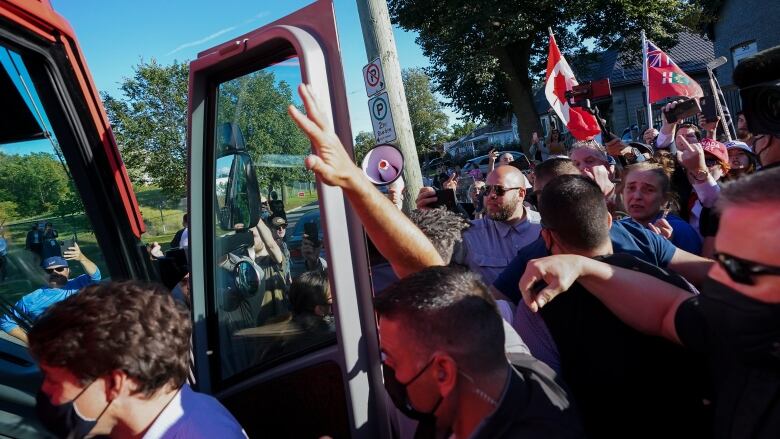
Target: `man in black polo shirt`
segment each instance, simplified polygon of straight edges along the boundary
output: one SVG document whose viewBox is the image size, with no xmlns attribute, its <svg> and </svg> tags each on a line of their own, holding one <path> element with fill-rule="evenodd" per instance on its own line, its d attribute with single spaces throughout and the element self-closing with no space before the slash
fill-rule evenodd
<svg viewBox="0 0 780 439">
<path fill-rule="evenodd" d="M 502 321 L 492 297 L 477 275 L 462 268 L 437 266 L 409 275 L 386 289 L 375 300 L 385 375 L 385 386 L 397 407 L 407 415 L 421 421 L 415 438 L 438 437 L 432 428 L 448 437 L 465 438 L 578 438 L 583 436 L 579 421 L 565 392 L 556 381 L 555 374 L 540 362 L 525 354 L 513 355 L 511 366 L 505 355 Z"/>
<path fill-rule="evenodd" d="M 706 432 L 701 387 L 697 385 L 697 365 L 691 355 L 676 345 L 660 338 L 644 335 L 623 323 L 582 285 L 576 283 L 570 286 L 567 293 L 541 311 L 544 322 L 560 355 L 560 370 L 580 410 L 587 436 L 597 438 L 625 437 L 638 438 L 678 437 L 683 438 L 703 437 Z M 643 272 L 683 289 L 689 290 L 688 283 L 678 275 L 670 273 L 629 254 L 614 254 L 610 234 L 611 218 L 599 187 L 591 180 L 583 176 L 563 175 L 547 183 L 539 199 L 539 207 L 542 218 L 542 236 L 551 254 L 575 254 L 600 260 L 608 264 Z"/>
<path fill-rule="evenodd" d="M 666 338 L 704 355 L 707 367 L 702 372 L 710 379 L 713 388 L 714 418 L 713 438 L 780 438 L 780 254 L 777 250 L 780 246 L 780 169 L 771 169 L 745 177 L 725 186 L 718 201 L 721 214 L 720 228 L 715 243 L 718 264 L 713 267 L 700 295 L 693 297 L 684 290 L 650 276 L 575 255 L 559 255 L 530 261 L 519 284 L 525 303 L 534 311 L 554 305 L 576 280 L 624 322 L 641 332 Z M 541 280 L 549 285 L 542 289 L 531 288 Z"/>
</svg>

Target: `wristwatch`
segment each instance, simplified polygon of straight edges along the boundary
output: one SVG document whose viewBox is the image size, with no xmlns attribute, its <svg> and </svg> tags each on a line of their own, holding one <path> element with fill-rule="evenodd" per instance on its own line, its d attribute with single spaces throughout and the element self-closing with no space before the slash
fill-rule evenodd
<svg viewBox="0 0 780 439">
<path fill-rule="evenodd" d="M 709 174 L 707 170 L 702 169 L 698 169 L 697 171 L 691 172 L 688 173 L 691 178 L 698 183 L 702 183 L 706 181 Z"/>
</svg>

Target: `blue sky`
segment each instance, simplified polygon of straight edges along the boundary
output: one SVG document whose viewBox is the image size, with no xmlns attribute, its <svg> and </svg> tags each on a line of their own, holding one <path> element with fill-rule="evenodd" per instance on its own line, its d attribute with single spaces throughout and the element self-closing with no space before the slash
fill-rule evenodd
<svg viewBox="0 0 780 439">
<path fill-rule="evenodd" d="M 52 0 L 53 7 L 69 21 L 76 33 L 98 89 L 120 98 L 119 85 L 123 78 L 133 76 L 133 67 L 141 61 L 155 58 L 163 64 L 193 60 L 198 52 L 229 40 L 288 14 L 310 3 L 306 0 L 226 0 L 218 1 L 196 0 L 117 1 L 93 0 Z M 334 0 L 348 94 L 352 132 L 372 131 L 362 76 L 362 68 L 367 62 L 355 0 Z M 429 62 L 415 42 L 415 34 L 395 29 L 395 36 L 401 68 L 429 66 Z M 447 110 L 451 124 L 457 122 L 455 114 Z"/>
</svg>

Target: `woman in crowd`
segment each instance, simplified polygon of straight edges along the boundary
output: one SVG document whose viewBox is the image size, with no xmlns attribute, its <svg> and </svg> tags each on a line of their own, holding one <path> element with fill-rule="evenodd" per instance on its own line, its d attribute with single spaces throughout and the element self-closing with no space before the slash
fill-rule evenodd
<svg viewBox="0 0 780 439">
<path fill-rule="evenodd" d="M 474 210 L 472 215 L 472 219 L 481 219 L 484 214 L 484 208 L 483 195 L 484 191 L 485 183 L 484 181 L 476 181 L 468 188 L 468 197 L 474 207 Z"/>
<path fill-rule="evenodd" d="M 747 144 L 741 141 L 731 141 L 725 143 L 729 159 L 730 169 L 727 176 L 729 180 L 733 180 L 745 175 L 751 174 L 757 170 L 759 166 L 758 157 Z"/>
<path fill-rule="evenodd" d="M 567 153 L 566 150 L 565 145 L 558 129 L 552 129 L 547 144 L 547 148 L 550 155 L 564 155 Z"/>
<path fill-rule="evenodd" d="M 625 208 L 630 217 L 623 221 L 634 220 L 667 238 L 677 247 L 694 254 L 699 254 L 702 249 L 702 241 L 697 232 L 684 220 L 669 212 L 676 203 L 671 187 L 670 174 L 662 165 L 648 161 L 630 165 L 624 169 L 622 188 L 621 192 Z"/>
</svg>

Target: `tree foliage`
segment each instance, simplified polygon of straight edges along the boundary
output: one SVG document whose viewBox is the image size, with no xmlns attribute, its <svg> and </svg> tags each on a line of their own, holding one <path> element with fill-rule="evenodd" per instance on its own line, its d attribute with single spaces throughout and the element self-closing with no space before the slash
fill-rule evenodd
<svg viewBox="0 0 780 439">
<path fill-rule="evenodd" d="M 452 124 L 452 132 L 449 140 L 457 140 L 474 131 L 478 127 L 477 124 L 472 121 L 466 121 L 462 124 Z"/>
<path fill-rule="evenodd" d="M 42 153 L 36 153 L 24 155 L 9 155 L 0 153 L 0 204 L 2 204 L 2 214 L 11 218 L 33 216 L 51 212 L 66 198 L 71 196 L 72 186 L 70 186 L 68 177 L 62 165 L 52 154 Z"/>
<path fill-rule="evenodd" d="M 442 106 L 435 97 L 430 79 L 423 69 L 417 68 L 411 68 L 402 70 L 402 76 L 413 133 L 419 153 L 432 152 L 435 148 L 436 143 L 441 142 L 448 132 L 448 117 L 442 110 Z"/>
<path fill-rule="evenodd" d="M 354 148 L 354 154 L 355 162 L 360 165 L 367 152 L 376 145 L 376 140 L 374 134 L 370 132 L 362 131 L 355 137 Z"/>
<path fill-rule="evenodd" d="M 436 84 L 436 90 L 452 101 L 452 105 L 476 120 L 497 121 L 514 112 L 519 122 L 523 144 L 528 145 L 532 131 L 540 131 L 532 97 L 534 80 L 543 75 L 548 47 L 548 26 L 554 30 L 559 47 L 569 56 L 588 52 L 586 43 L 592 43 L 603 49 L 630 49 L 639 53 L 640 30 L 644 29 L 649 37 L 664 48 L 674 45 L 677 34 L 696 10 L 688 0 L 528 0 L 388 0 L 392 20 L 404 29 L 418 31 L 417 41 L 433 64 L 426 70 Z"/>
<path fill-rule="evenodd" d="M 136 183 L 149 181 L 160 187 L 165 195 L 172 198 L 180 198 L 185 194 L 187 153 L 186 136 L 188 81 L 188 64 L 178 62 L 165 66 L 153 59 L 149 62 L 141 62 L 135 67 L 133 77 L 124 79 L 120 87 L 124 98 L 115 98 L 104 92 L 103 99 L 122 156 L 131 178 Z"/>
<path fill-rule="evenodd" d="M 276 81 L 276 76 L 273 72 L 260 70 L 221 84 L 218 93 L 217 123 L 234 123 L 240 127 L 245 139 L 248 150 L 256 165 L 259 183 L 265 187 L 279 187 L 283 181 L 313 181 L 313 175 L 304 169 L 303 162 L 289 163 L 293 167 L 274 167 L 269 164 L 279 165 L 278 160 L 273 160 L 273 156 L 304 156 L 310 152 L 310 142 L 288 115 L 287 110 L 289 105 L 294 104 L 292 87 L 285 81 Z"/>
</svg>

